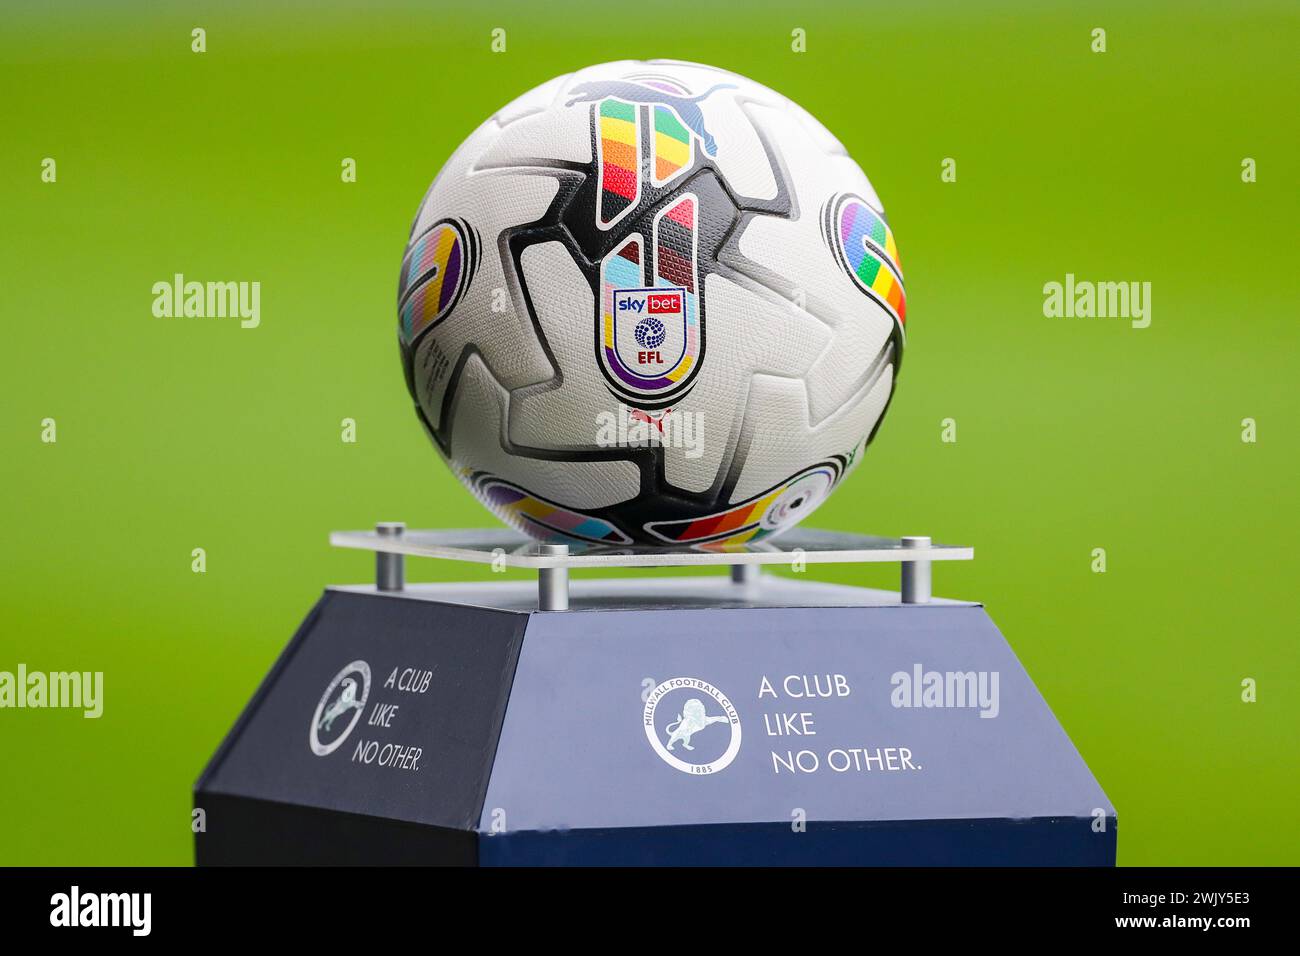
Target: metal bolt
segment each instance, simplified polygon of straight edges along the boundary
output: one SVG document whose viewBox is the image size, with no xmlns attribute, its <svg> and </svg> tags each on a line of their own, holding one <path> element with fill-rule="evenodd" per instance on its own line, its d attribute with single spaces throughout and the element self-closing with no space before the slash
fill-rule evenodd
<svg viewBox="0 0 1300 956">
<path fill-rule="evenodd" d="M 538 568 L 538 605 L 540 610 L 549 611 L 561 611 L 569 609 L 568 567 Z M 541 544 L 536 548 L 539 554 L 545 556 L 567 556 L 570 548 L 565 544 Z"/>
<path fill-rule="evenodd" d="M 389 592 L 400 591 L 404 589 L 405 578 L 404 555 L 395 553 L 376 551 L 376 590 Z M 399 537 L 407 530 L 403 522 L 381 522 L 376 525 L 376 534 L 382 537 Z"/>
<path fill-rule="evenodd" d="M 901 601 L 905 604 L 922 604 L 929 603 L 931 596 L 931 572 L 932 562 L 928 560 L 901 561 Z M 903 548 L 930 548 L 932 539 L 927 536 L 905 536 L 900 539 Z"/>
</svg>

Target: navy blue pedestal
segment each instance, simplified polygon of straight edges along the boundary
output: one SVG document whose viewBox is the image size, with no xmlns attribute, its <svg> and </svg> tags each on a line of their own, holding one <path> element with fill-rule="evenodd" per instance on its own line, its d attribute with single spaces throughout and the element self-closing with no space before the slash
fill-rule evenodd
<svg viewBox="0 0 1300 956">
<path fill-rule="evenodd" d="M 1011 865 L 1114 865 L 1116 812 L 982 606 L 957 602 L 901 607 L 893 594 L 775 578 L 745 586 L 712 577 L 575 582 L 571 611 L 536 612 L 535 593 L 522 584 L 423 585 L 393 595 L 359 587 L 326 591 L 195 785 L 195 806 L 205 809 L 207 830 L 195 838 L 199 864 L 272 863 Z"/>
</svg>

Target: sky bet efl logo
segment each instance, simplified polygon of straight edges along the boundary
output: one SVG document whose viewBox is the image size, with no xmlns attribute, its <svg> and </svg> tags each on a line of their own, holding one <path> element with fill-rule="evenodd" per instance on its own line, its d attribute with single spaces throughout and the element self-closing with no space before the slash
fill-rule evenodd
<svg viewBox="0 0 1300 956">
<path fill-rule="evenodd" d="M 616 348 L 620 362 L 633 376 L 646 379 L 658 379 L 675 369 L 681 363 L 686 348 L 685 307 L 685 289 L 681 287 L 614 289 L 614 329 Z"/>
</svg>

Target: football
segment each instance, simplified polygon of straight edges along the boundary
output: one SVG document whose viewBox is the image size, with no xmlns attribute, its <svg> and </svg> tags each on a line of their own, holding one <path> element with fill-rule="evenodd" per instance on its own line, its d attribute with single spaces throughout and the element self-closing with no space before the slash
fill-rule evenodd
<svg viewBox="0 0 1300 956">
<path fill-rule="evenodd" d="M 890 402 L 904 344 L 905 297 L 898 251 L 879 199 L 865 174 L 828 130 L 791 100 L 741 76 L 689 62 L 650 61 L 603 64 L 552 80 L 515 100 L 476 129 L 446 162 L 419 207 L 402 262 L 398 293 L 399 341 L 406 381 L 422 424 L 439 453 L 479 500 L 507 523 L 539 539 L 597 545 L 720 548 L 759 541 L 806 519 L 860 462 Z"/>
</svg>

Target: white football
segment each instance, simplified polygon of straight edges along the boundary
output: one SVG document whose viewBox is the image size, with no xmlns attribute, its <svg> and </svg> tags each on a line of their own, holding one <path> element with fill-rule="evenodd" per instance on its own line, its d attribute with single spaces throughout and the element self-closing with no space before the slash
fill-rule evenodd
<svg viewBox="0 0 1300 956">
<path fill-rule="evenodd" d="M 740 76 L 696 63 L 627 61 L 596 66 L 548 82 L 517 99 L 475 130 L 447 161 L 419 207 L 402 265 L 399 286 L 399 336 L 406 379 L 424 428 L 457 475 L 500 519 L 540 539 L 615 545 L 722 547 L 756 541 L 803 521 L 859 463 L 888 406 L 902 353 L 905 300 L 897 247 L 873 186 L 834 136 L 791 100 Z"/>
</svg>

